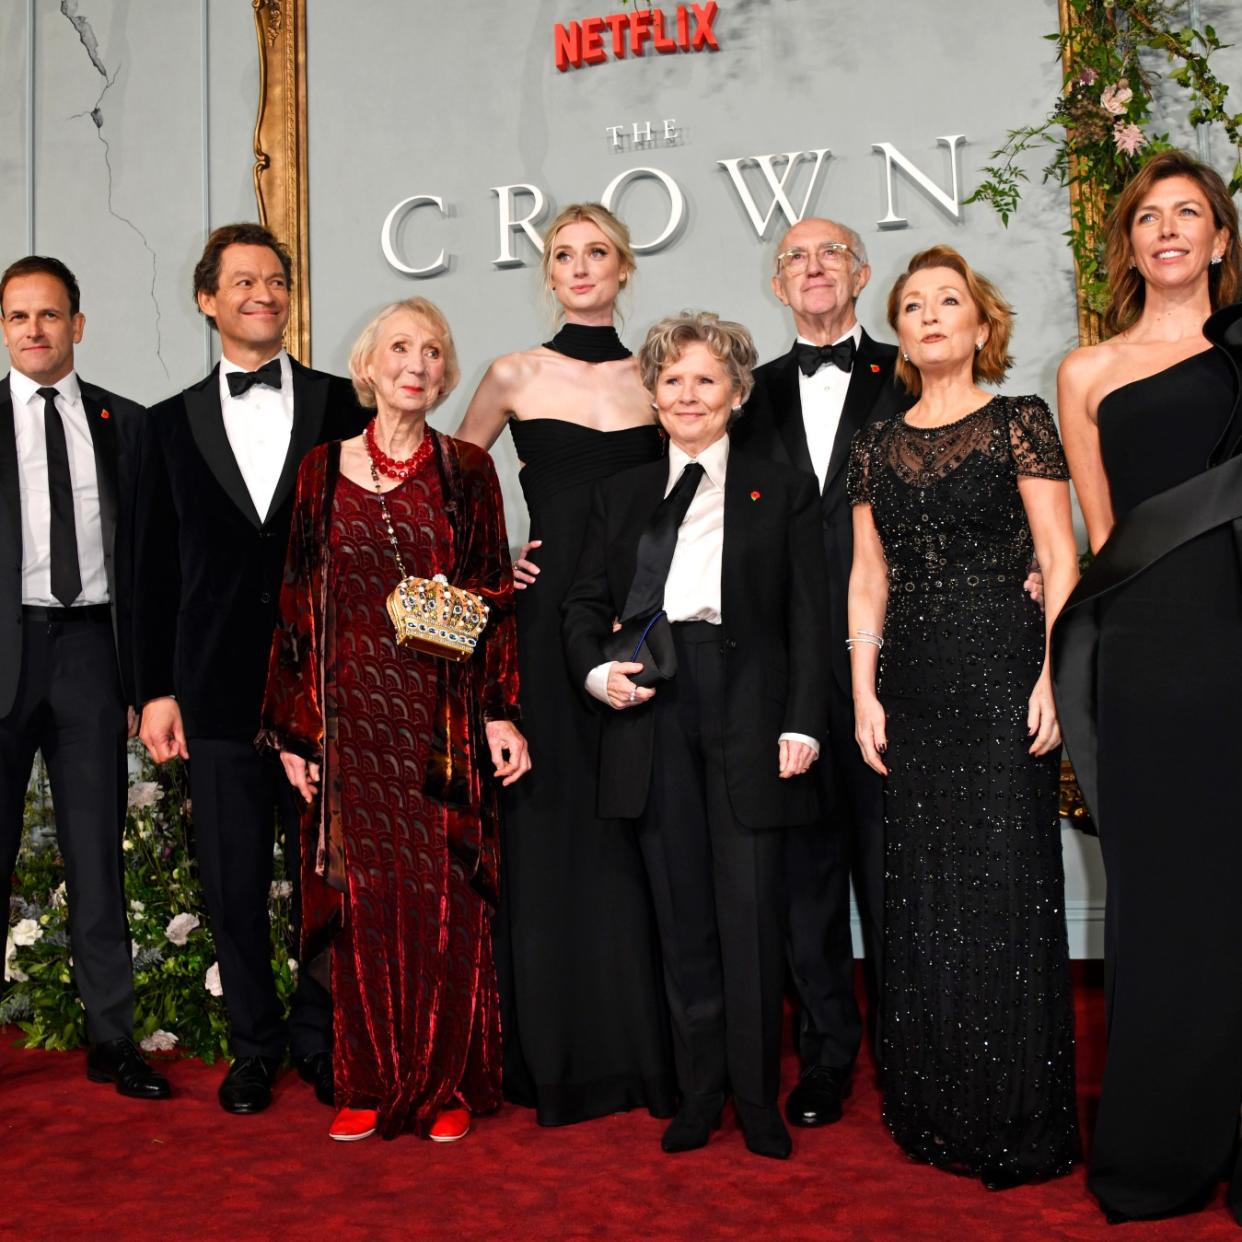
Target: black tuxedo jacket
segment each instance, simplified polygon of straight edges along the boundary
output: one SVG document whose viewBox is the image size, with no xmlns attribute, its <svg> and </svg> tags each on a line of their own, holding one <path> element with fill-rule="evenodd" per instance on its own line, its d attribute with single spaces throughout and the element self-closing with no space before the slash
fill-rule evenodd
<svg viewBox="0 0 1242 1242">
<path fill-rule="evenodd" d="M 826 733 L 829 672 L 825 650 L 826 577 L 818 543 L 818 516 L 814 482 L 791 468 L 731 450 L 726 474 L 721 588 L 722 610 L 721 640 L 726 660 L 725 759 L 728 790 L 734 814 L 746 828 L 766 829 L 813 821 L 818 812 L 817 791 L 810 775 L 783 780 L 778 777 L 778 738 L 782 732 L 800 732 L 822 741 Z M 644 526 L 663 497 L 669 476 L 666 459 L 618 473 L 596 486 L 582 555 L 574 583 L 564 601 L 564 635 L 571 674 L 582 686 L 591 669 L 604 662 L 600 646 L 622 609 L 635 571 L 637 546 Z M 653 759 L 653 703 L 619 711 L 604 706 L 599 783 L 599 814 L 605 818 L 638 818 L 646 805 Z"/>
<path fill-rule="evenodd" d="M 828 631 L 833 672 L 845 695 L 851 695 L 850 669 L 846 647 L 848 586 L 853 554 L 851 509 L 846 498 L 845 483 L 851 444 L 858 430 L 875 419 L 890 417 L 909 408 L 914 399 L 893 377 L 897 348 L 875 341 L 863 330 L 821 494 L 821 521 L 829 584 Z M 754 388 L 743 413 L 732 430 L 733 444 L 751 454 L 786 463 L 814 474 L 803 423 L 795 346 L 790 352 L 755 369 Z"/>
<path fill-rule="evenodd" d="M 147 421 L 138 491 L 138 536 L 136 541 L 135 664 L 139 703 L 167 695 L 177 696 L 187 736 L 250 740 L 256 736 L 292 512 L 294 486 L 300 461 L 315 444 L 357 435 L 367 420 L 347 380 L 308 369 L 291 359 L 295 416 L 289 450 L 267 517 L 260 521 L 227 438 L 219 395 L 218 365 L 205 379 L 153 408 Z"/>
<path fill-rule="evenodd" d="M 135 703 L 130 615 L 133 587 L 133 561 L 134 501 L 145 409 L 132 401 L 78 379 L 93 444 L 100 500 L 104 558 L 122 689 L 127 703 Z M 19 479 L 14 418 L 8 376 L 0 382 L 0 583 L 5 583 L 0 602 L 0 717 L 11 711 L 18 685 L 22 647 L 22 576 L 23 553 Z"/>
</svg>

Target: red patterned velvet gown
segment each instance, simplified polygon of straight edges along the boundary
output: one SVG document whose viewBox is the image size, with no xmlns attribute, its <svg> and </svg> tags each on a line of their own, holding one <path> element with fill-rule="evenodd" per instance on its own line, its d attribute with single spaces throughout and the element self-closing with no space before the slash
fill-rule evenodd
<svg viewBox="0 0 1242 1242">
<path fill-rule="evenodd" d="M 486 793 L 475 757 L 488 769 L 481 718 L 513 717 L 511 586 L 499 495 L 489 461 L 470 446 L 441 440 L 462 470 L 456 522 L 447 514 L 442 471 L 433 452 L 416 474 L 385 495 L 408 574 L 430 577 L 437 572 L 485 594 L 493 610 L 484 642 L 468 664 L 458 666 L 396 645 L 385 602 L 399 577 L 376 495 L 337 473 L 335 455 L 315 453 L 303 470 L 265 708 L 266 739 L 324 762 L 322 803 L 308 809 L 307 846 L 319 845 L 319 874 L 304 876 L 304 940 L 308 956 L 329 944 L 335 1027 L 334 1069 L 337 1105 L 378 1108 L 380 1133 L 389 1138 L 409 1128 L 424 1135 L 440 1110 L 458 1100 L 473 1112 L 492 1110 L 501 1103 L 499 1021 L 491 938 L 494 856 Z"/>
</svg>

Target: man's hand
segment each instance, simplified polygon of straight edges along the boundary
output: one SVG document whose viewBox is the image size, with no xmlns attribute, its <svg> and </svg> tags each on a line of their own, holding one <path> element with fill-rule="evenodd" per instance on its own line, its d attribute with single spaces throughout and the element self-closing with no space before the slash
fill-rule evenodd
<svg viewBox="0 0 1242 1242">
<path fill-rule="evenodd" d="M 169 696 L 153 699 L 146 703 L 142 709 L 139 735 L 153 762 L 160 764 L 174 757 L 190 759 L 179 706 L 175 698 Z"/>
<path fill-rule="evenodd" d="M 807 772 L 818 756 L 814 748 L 803 742 L 790 739 L 780 739 L 779 744 L 779 777 L 784 780 Z"/>
<path fill-rule="evenodd" d="M 512 722 L 507 720 L 486 721 L 485 730 L 489 749 L 495 768 L 495 774 L 504 786 L 511 785 L 532 768 L 528 746 L 524 737 Z"/>
<path fill-rule="evenodd" d="M 516 590 L 524 590 L 528 586 L 534 584 L 541 568 L 535 563 L 527 558 L 532 550 L 542 546 L 542 540 L 533 540 L 524 544 L 518 558 L 513 565 L 514 586 Z"/>
<path fill-rule="evenodd" d="M 308 804 L 312 802 L 318 791 L 320 776 L 320 764 L 306 761 L 303 757 L 292 752 L 281 750 L 280 757 L 285 773 L 290 783 Z"/>
</svg>

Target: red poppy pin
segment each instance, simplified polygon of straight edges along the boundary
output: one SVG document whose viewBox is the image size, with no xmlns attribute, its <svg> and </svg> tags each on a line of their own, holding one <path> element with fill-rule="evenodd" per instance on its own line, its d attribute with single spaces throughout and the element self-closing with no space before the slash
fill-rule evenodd
<svg viewBox="0 0 1242 1242">
<path fill-rule="evenodd" d="M 100 415 L 101 419 L 106 420 L 110 419 L 110 412 L 106 408 L 101 410 L 101 414 Z"/>
<path fill-rule="evenodd" d="M 757 501 L 761 498 L 761 493 L 757 490 L 753 490 L 750 494 L 750 499 L 753 501 Z"/>
<path fill-rule="evenodd" d="M 870 369 L 872 373 L 879 373 L 881 369 L 880 364 L 870 363 Z"/>
</svg>

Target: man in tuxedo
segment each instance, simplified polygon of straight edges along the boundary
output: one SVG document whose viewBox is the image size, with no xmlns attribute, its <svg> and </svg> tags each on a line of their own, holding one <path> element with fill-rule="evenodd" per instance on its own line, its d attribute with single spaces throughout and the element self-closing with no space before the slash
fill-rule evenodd
<svg viewBox="0 0 1242 1242">
<path fill-rule="evenodd" d="M 314 444 L 358 434 L 365 422 L 349 381 L 304 368 L 281 345 L 289 313 L 291 264 L 287 251 L 265 227 L 244 223 L 214 230 L 193 275 L 196 303 L 219 333 L 222 361 L 205 379 L 151 409 L 139 482 L 135 622 L 137 692 L 142 708 L 141 737 L 156 763 L 177 756 L 189 760 L 196 856 L 218 957 L 234 1060 L 219 1090 L 220 1105 L 232 1113 L 254 1113 L 266 1107 L 286 1047 L 322 1102 L 332 1103 L 330 998 L 323 986 L 302 971 L 287 1025 L 281 1013 L 271 967 L 268 897 L 272 878 L 274 824 L 282 823 L 295 912 L 299 903 L 300 859 L 297 803 L 276 759 L 255 749 L 298 466 Z"/>
<path fill-rule="evenodd" d="M 852 516 L 846 497 L 846 474 L 852 436 L 867 422 L 904 411 L 912 400 L 893 378 L 896 347 L 873 341 L 856 319 L 855 304 L 872 273 L 859 234 L 835 221 L 811 218 L 792 226 L 778 244 L 772 290 L 792 314 L 798 340 L 788 353 L 757 368 L 753 393 L 733 432 L 733 443 L 749 452 L 813 472 L 819 485 L 822 535 L 831 593 L 824 628 L 832 666 L 828 744 L 816 768 L 821 794 L 822 818 L 785 834 L 788 901 L 787 953 L 800 1002 L 799 1047 L 802 1074 L 786 1103 L 787 1118 L 793 1125 L 816 1126 L 838 1120 L 863 1032 L 854 987 L 849 902 L 851 871 L 861 916 L 873 1006 L 879 994 L 883 904 L 883 795 L 881 778 L 862 762 L 854 737 L 850 671 L 846 647 L 848 583 L 852 558 Z"/>
<path fill-rule="evenodd" d="M 121 846 L 127 787 L 125 748 L 134 702 L 129 635 L 134 480 L 144 409 L 77 377 L 73 353 L 85 327 L 74 273 L 54 257 L 30 256 L 12 264 L 0 278 L 0 313 L 12 370 L 0 385 L 0 573 L 7 584 L 0 612 L 0 888 L 7 913 L 9 888 L 22 835 L 25 795 L 36 750 L 42 750 L 49 774 L 59 843 L 64 860 L 74 975 L 87 1020 L 87 1077 L 114 1083 L 121 1094 L 143 1099 L 166 1098 L 170 1084 L 148 1067 L 132 1041 L 134 1004 L 130 941 L 125 911 Z"/>
</svg>

